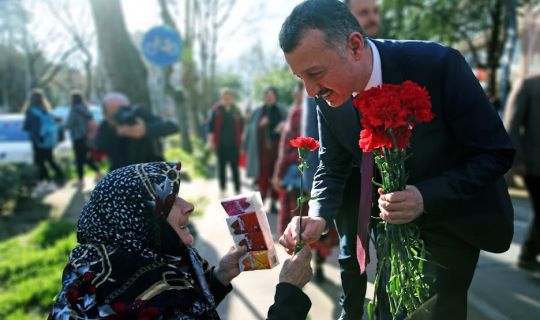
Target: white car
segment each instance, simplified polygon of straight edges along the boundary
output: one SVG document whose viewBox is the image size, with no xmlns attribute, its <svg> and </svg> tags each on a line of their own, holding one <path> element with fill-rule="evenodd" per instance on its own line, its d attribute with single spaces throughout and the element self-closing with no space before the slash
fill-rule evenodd
<svg viewBox="0 0 540 320">
<path fill-rule="evenodd" d="M 32 146 L 28 134 L 22 129 L 24 121 L 24 115 L 20 114 L 2 114 L 0 117 L 0 164 L 5 163 L 33 163 L 33 155 Z"/>
<path fill-rule="evenodd" d="M 32 145 L 28 134 L 23 130 L 24 118 L 24 114 L 0 114 L 0 164 L 5 163 L 33 163 L 33 154 Z M 60 159 L 69 157 L 72 151 L 71 142 L 66 134 L 66 138 L 55 147 L 54 152 L 55 158 Z"/>
</svg>

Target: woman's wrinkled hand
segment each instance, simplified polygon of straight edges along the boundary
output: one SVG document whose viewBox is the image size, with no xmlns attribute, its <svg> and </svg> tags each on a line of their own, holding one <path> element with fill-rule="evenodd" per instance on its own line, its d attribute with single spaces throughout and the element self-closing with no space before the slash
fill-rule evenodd
<svg viewBox="0 0 540 320">
<path fill-rule="evenodd" d="M 226 254 L 220 260 L 219 264 L 215 270 L 215 276 L 224 286 L 228 286 L 232 280 L 240 274 L 239 263 L 240 258 L 247 253 L 247 247 L 243 246 L 239 248 L 232 246 Z"/>
</svg>

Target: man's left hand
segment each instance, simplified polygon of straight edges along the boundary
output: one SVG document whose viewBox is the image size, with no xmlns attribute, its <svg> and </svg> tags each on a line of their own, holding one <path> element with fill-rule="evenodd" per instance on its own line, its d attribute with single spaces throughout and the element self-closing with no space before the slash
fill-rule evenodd
<svg viewBox="0 0 540 320">
<path fill-rule="evenodd" d="M 136 118 L 136 123 L 133 125 L 122 125 L 117 127 L 117 134 L 124 137 L 133 138 L 137 139 L 142 137 L 146 134 L 146 130 L 145 123 L 141 118 Z"/>
<path fill-rule="evenodd" d="M 381 219 L 391 224 L 403 224 L 411 222 L 421 215 L 424 211 L 423 198 L 419 190 L 415 186 L 407 185 L 405 191 L 398 191 L 387 194 L 385 194 L 383 189 L 379 188 L 378 192 L 380 195 L 378 202 Z"/>
</svg>

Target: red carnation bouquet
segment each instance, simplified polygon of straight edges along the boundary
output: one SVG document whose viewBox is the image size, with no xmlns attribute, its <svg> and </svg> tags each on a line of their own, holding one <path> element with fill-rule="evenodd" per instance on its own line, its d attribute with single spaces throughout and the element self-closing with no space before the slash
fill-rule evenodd
<svg viewBox="0 0 540 320">
<path fill-rule="evenodd" d="M 373 182 L 387 193 L 405 190 L 408 175 L 405 169 L 405 162 L 408 157 L 407 150 L 414 127 L 420 123 L 430 122 L 434 117 L 431 108 L 431 103 L 428 91 L 412 81 L 406 81 L 399 85 L 387 84 L 369 89 L 354 98 L 354 104 L 362 114 L 361 122 L 363 129 L 360 134 L 359 146 L 365 152 L 374 152 L 374 159 L 382 178 L 382 184 Z M 381 221 L 377 226 L 377 234 L 376 245 L 378 262 L 375 283 L 375 296 L 368 306 L 368 315 L 372 320 L 374 311 L 377 306 L 377 292 L 387 292 L 391 313 L 394 318 L 406 311 L 409 315 L 420 306 L 428 294 L 429 287 L 423 275 L 423 266 L 427 254 L 417 226 L 415 222 L 404 224 L 391 224 Z M 384 284 L 386 290 L 378 289 Z"/>
<path fill-rule="evenodd" d="M 313 198 L 308 195 L 304 195 L 303 180 L 304 170 L 309 167 L 306 159 L 309 153 L 318 149 L 320 145 L 318 140 L 311 137 L 300 136 L 289 141 L 290 145 L 298 149 L 299 158 L 300 162 L 298 166 L 298 170 L 300 171 L 300 194 L 296 201 L 297 206 L 294 210 L 299 210 L 299 228 L 298 233 L 299 237 L 299 241 L 294 250 L 295 253 L 301 250 L 303 243 L 301 235 L 302 231 L 303 204 L 308 202 Z"/>
</svg>

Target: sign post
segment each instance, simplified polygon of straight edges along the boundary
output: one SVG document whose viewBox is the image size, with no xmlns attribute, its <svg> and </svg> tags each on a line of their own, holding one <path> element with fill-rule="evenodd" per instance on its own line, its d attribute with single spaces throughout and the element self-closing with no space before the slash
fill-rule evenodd
<svg viewBox="0 0 540 320">
<path fill-rule="evenodd" d="M 182 47 L 182 41 L 180 35 L 174 30 L 168 27 L 162 26 L 158 26 L 150 29 L 144 36 L 141 45 L 144 57 L 150 62 L 159 66 L 168 66 L 178 61 L 181 55 Z"/>
</svg>

